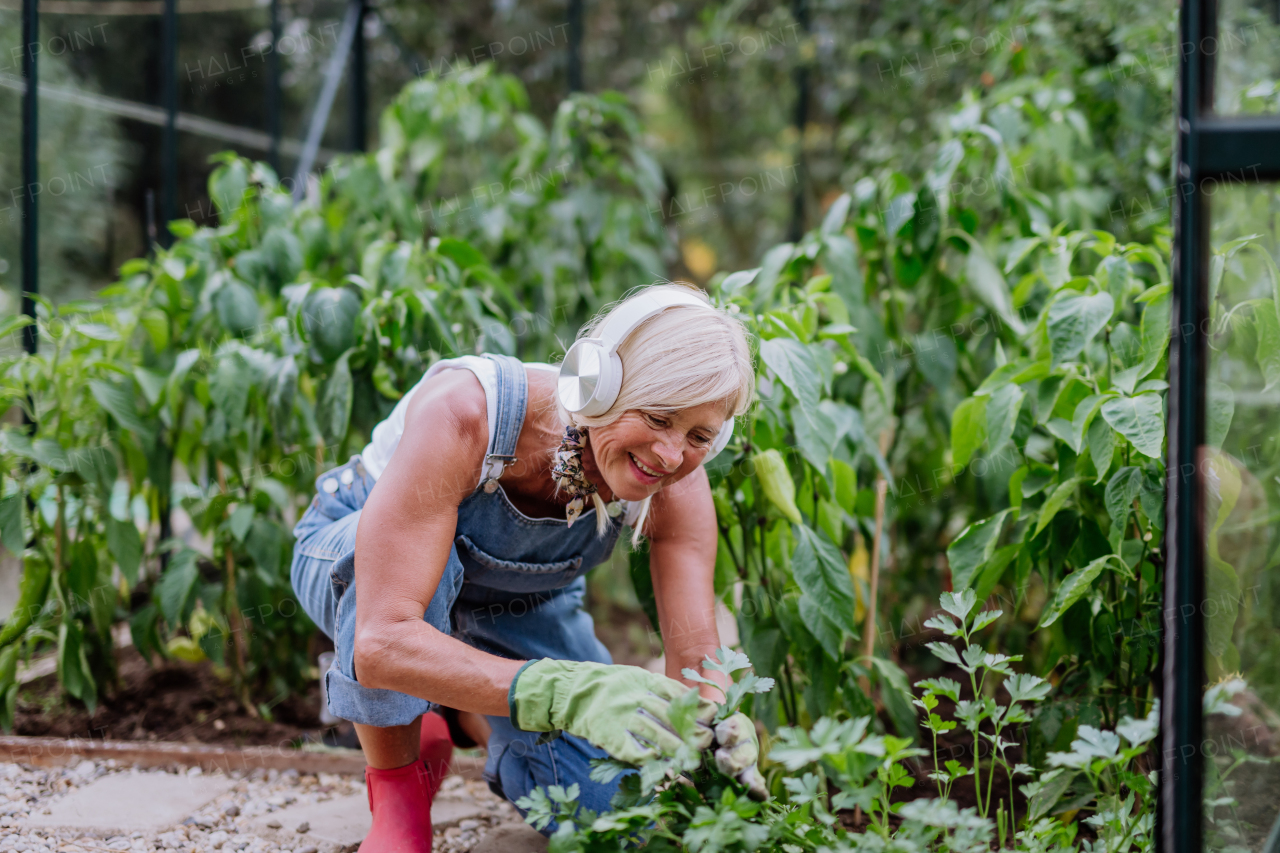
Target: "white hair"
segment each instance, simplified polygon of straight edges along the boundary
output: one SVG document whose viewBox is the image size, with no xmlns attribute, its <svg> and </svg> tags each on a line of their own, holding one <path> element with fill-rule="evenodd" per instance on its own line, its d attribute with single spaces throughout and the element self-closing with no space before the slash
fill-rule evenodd
<svg viewBox="0 0 1280 853">
<path fill-rule="evenodd" d="M 665 309 L 643 321 L 620 344 L 617 351 L 624 368 L 618 398 L 606 412 L 592 417 L 568 413 L 557 397 L 555 405 L 562 424 L 589 427 L 609 426 L 629 410 L 678 411 L 710 403 L 723 403 L 726 420 L 745 413 L 754 399 L 755 376 L 746 329 L 739 317 L 713 306 L 703 291 L 686 283 L 661 283 L 635 289 L 618 302 L 606 307 L 579 331 L 579 339 L 593 336 L 611 316 L 630 300 L 656 290 L 676 290 L 697 295 L 707 306 L 676 305 Z M 650 506 L 651 496 L 644 499 L 632 533 L 632 546 L 639 544 Z M 598 493 L 591 495 L 597 514 L 597 532 L 602 535 L 608 529 L 607 507 Z"/>
</svg>

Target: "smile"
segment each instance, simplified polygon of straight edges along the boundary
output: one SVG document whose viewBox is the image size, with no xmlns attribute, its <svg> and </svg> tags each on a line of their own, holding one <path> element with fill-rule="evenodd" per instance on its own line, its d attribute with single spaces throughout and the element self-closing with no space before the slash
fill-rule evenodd
<svg viewBox="0 0 1280 853">
<path fill-rule="evenodd" d="M 659 478 L 665 476 L 664 472 L 658 471 L 649 467 L 642 462 L 633 454 L 629 453 L 629 455 L 632 461 L 640 471 L 652 477 Z"/>
</svg>

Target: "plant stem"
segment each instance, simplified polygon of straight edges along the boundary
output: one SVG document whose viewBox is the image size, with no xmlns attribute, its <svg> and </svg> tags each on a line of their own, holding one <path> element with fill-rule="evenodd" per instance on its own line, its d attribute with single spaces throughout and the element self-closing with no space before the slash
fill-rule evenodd
<svg viewBox="0 0 1280 853">
<path fill-rule="evenodd" d="M 942 790 L 942 783 L 940 770 L 938 760 L 937 733 L 931 726 L 931 730 L 933 742 L 933 755 L 935 767 L 935 781 L 940 799 L 945 799 Z"/>
<path fill-rule="evenodd" d="M 875 508 L 875 531 L 872 546 L 870 565 L 869 595 L 864 632 L 864 656 L 870 659 L 873 655 L 876 630 L 876 617 L 878 598 L 878 588 L 881 557 L 881 543 L 883 531 L 887 488 L 887 482 L 882 472 L 877 475 L 875 486 L 876 499 Z M 881 431 L 879 438 L 880 455 L 886 455 L 893 436 L 893 429 L 887 428 Z M 861 681 L 864 694 L 870 695 L 868 678 L 864 676 Z"/>
<path fill-rule="evenodd" d="M 244 656 L 240 640 L 240 631 L 244 628 L 240 616 L 236 586 L 236 576 L 235 561 L 230 539 L 228 536 L 224 541 L 224 549 L 226 580 L 225 598 L 228 605 L 228 623 L 231 629 L 231 638 L 237 691 L 242 705 L 248 714 L 254 718 L 259 718 L 260 714 L 252 701 L 249 693 Z M 223 462 L 219 459 L 216 463 L 217 477 L 222 494 L 227 494 L 227 483 Z M 229 517 L 229 511 L 224 510 L 224 516 Z"/>
</svg>

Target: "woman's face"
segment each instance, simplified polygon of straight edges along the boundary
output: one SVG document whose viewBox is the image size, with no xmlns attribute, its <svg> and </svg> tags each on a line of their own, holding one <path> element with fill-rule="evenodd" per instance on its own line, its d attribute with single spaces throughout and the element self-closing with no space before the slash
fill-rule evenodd
<svg viewBox="0 0 1280 853">
<path fill-rule="evenodd" d="M 590 428 L 588 449 L 583 453 L 584 471 L 595 480 L 603 479 L 616 498 L 632 501 L 639 501 L 680 480 L 703 462 L 725 420 L 725 404 L 713 402 L 677 411 L 629 410 L 610 425 Z"/>
</svg>

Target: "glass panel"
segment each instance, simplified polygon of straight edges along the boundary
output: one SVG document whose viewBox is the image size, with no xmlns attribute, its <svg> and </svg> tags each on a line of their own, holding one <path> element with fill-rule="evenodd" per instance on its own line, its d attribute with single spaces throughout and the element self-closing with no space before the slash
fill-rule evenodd
<svg viewBox="0 0 1280 853">
<path fill-rule="evenodd" d="M 21 94 L 17 87 L 21 85 L 21 12 L 0 9 L 0 76 L 0 144 L 0 324 L 20 311 L 21 269 L 21 203 L 22 199 L 21 152 Z M 17 335 L 0 336 L 0 358 L 22 346 Z M 10 196 L 10 188 L 17 188 L 16 199 Z M 12 59 L 16 54 L 18 61 Z"/>
<path fill-rule="evenodd" d="M 1222 115 L 1280 113 L 1280 51 L 1275 50 L 1280 36 L 1280 5 L 1274 0 L 1219 0 L 1218 38 L 1206 40 L 1201 48 L 1216 64 L 1214 102 L 1216 112 Z"/>
<path fill-rule="evenodd" d="M 1205 485 L 1203 529 L 1206 541 L 1204 615 L 1207 695 L 1204 740 L 1205 848 L 1217 850 L 1271 850 L 1268 836 L 1280 833 L 1280 761 L 1273 757 L 1280 742 L 1280 509 L 1280 277 L 1275 262 L 1280 256 L 1280 192 L 1275 185 L 1239 185 L 1218 191 L 1211 199 L 1213 254 L 1210 263 L 1211 326 L 1207 375 L 1207 443 L 1200 456 Z"/>
</svg>

